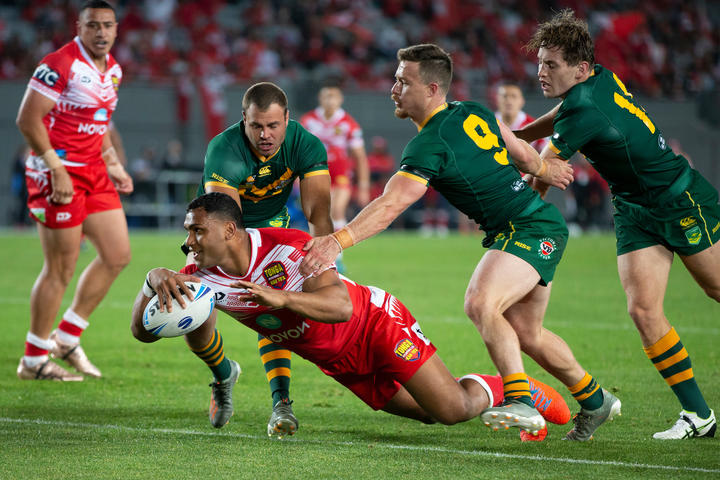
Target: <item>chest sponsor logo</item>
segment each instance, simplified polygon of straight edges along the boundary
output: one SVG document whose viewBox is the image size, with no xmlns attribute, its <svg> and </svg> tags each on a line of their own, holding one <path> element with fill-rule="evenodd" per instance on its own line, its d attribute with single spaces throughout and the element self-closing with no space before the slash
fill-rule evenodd
<svg viewBox="0 0 720 480">
<path fill-rule="evenodd" d="M 258 305 L 252 302 L 239 299 L 237 294 L 231 293 L 226 295 L 221 299 L 217 299 L 217 291 L 216 294 L 216 301 L 221 302 L 226 306 L 231 307 L 255 307 Z"/>
<path fill-rule="evenodd" d="M 80 123 L 78 126 L 78 133 L 84 133 L 92 135 L 97 134 L 103 136 L 107 131 L 107 125 L 103 124 L 87 123 Z"/>
<path fill-rule="evenodd" d="M 269 329 L 279 329 L 282 325 L 282 321 L 278 318 L 272 315 L 268 314 L 262 314 L 256 318 L 256 323 L 260 326 Z"/>
<path fill-rule="evenodd" d="M 697 221 L 694 217 L 691 216 L 689 217 L 684 218 L 679 222 L 681 227 L 685 228 L 690 227 L 696 225 Z"/>
<path fill-rule="evenodd" d="M 89 76 L 83 75 L 80 78 L 79 82 L 86 85 L 91 83 L 91 79 Z"/>
<path fill-rule="evenodd" d="M 70 220 L 72 215 L 68 212 L 58 212 L 56 216 L 56 221 L 59 222 L 65 222 Z"/>
<path fill-rule="evenodd" d="M 684 232 L 689 244 L 694 245 L 699 244 L 702 238 L 702 233 L 699 226 L 695 225 L 695 226 L 689 229 Z"/>
<path fill-rule="evenodd" d="M 265 335 L 268 339 L 275 343 L 281 343 L 293 339 L 297 339 L 301 337 L 304 333 L 310 326 L 307 322 L 303 321 L 303 323 L 299 326 L 282 332 Z"/>
<path fill-rule="evenodd" d="M 38 219 L 41 223 L 45 223 L 46 221 L 46 215 L 45 208 L 30 208 L 31 212 L 34 217 Z"/>
<path fill-rule="evenodd" d="M 288 275 L 284 266 L 281 262 L 277 261 L 268 265 L 263 271 L 263 275 L 269 287 L 276 289 L 283 289 L 287 283 Z"/>
<path fill-rule="evenodd" d="M 524 180 L 520 179 L 514 181 L 511 186 L 511 189 L 516 192 L 519 192 L 523 190 L 527 187 L 527 185 Z"/>
<path fill-rule="evenodd" d="M 111 78 L 114 90 L 116 91 L 119 89 L 120 79 L 120 78 L 114 75 Z"/>
<path fill-rule="evenodd" d="M 258 172 L 258 176 L 261 177 L 266 176 L 271 174 L 271 167 L 269 166 L 264 166 L 260 168 Z"/>
<path fill-rule="evenodd" d="M 418 360 L 420 357 L 420 352 L 418 348 L 410 339 L 406 338 L 398 342 L 395 347 L 395 354 L 399 357 L 406 361 L 412 362 Z"/>
<path fill-rule="evenodd" d="M 540 241 L 538 250 L 538 254 L 540 258 L 547 259 L 551 259 L 552 255 L 556 249 L 556 243 L 553 239 L 549 238 L 545 238 Z"/>
<path fill-rule="evenodd" d="M 47 64 L 43 63 L 44 64 L 39 65 L 35 71 L 33 77 L 51 87 L 55 85 L 59 77 L 59 74 L 49 67 Z"/>
</svg>

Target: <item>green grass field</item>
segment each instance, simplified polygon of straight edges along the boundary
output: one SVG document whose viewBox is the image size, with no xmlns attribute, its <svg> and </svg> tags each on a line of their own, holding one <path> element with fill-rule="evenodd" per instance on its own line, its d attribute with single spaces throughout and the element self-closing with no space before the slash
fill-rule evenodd
<svg viewBox="0 0 720 480">
<path fill-rule="evenodd" d="M 270 411 L 269 392 L 256 351 L 256 334 L 223 315 L 219 322 L 228 355 L 241 363 L 243 371 L 234 393 L 235 415 L 222 430 L 213 429 L 207 420 L 210 374 L 179 337 L 148 345 L 134 341 L 129 331 L 130 307 L 147 270 L 155 266 L 181 267 L 181 232 L 162 234 L 132 233 L 133 258 L 93 317 L 82 344 L 105 378 L 73 384 L 19 381 L 15 374 L 28 327 L 29 291 L 42 265 L 40 245 L 34 233 L 0 233 L 7 254 L 0 292 L 3 332 L 0 342 L 0 479 L 52 479 L 334 478 L 720 478 L 720 445 L 718 438 L 679 442 L 654 442 L 650 435 L 673 424 L 681 407 L 647 359 L 628 314 L 616 271 L 613 237 L 591 236 L 572 239 L 557 274 L 545 325 L 566 339 L 583 366 L 623 401 L 623 416 L 598 430 L 593 441 L 582 444 L 560 441 L 570 426 L 552 426 L 545 442 L 520 443 L 517 431 L 492 433 L 477 419 L 454 426 L 425 425 L 372 410 L 307 362 L 294 355 L 292 393 L 301 428 L 294 437 L 279 441 L 266 438 L 265 427 Z M 349 250 L 344 259 L 352 279 L 389 290 L 411 309 L 453 374 L 495 372 L 479 335 L 463 313 L 463 294 L 470 275 L 483 251 L 479 236 L 454 236 L 444 239 L 426 239 L 404 234 L 384 234 Z M 710 404 L 720 410 L 720 307 L 703 294 L 678 261 L 673 267 L 665 304 L 666 312 L 692 356 L 694 371 Z M 561 391 L 574 412 L 578 409 L 565 388 L 527 359 L 527 371 Z M 78 271 L 95 255 L 91 247 L 81 254 Z"/>
</svg>

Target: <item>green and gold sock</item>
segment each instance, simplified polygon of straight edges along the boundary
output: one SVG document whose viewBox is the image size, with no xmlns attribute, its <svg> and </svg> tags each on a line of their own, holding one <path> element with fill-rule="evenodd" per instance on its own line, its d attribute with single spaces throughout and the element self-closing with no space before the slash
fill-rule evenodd
<svg viewBox="0 0 720 480">
<path fill-rule="evenodd" d="M 509 399 L 517 400 L 522 402 L 533 408 L 534 408 L 530 391 L 528 379 L 527 375 L 523 372 L 508 375 L 502 377 L 504 395 L 506 400 Z"/>
<path fill-rule="evenodd" d="M 690 358 L 674 328 L 671 328 L 669 332 L 654 344 L 644 348 L 645 353 L 653 363 L 655 367 L 675 394 L 684 410 L 695 413 L 702 418 L 709 418 L 710 410 L 695 380 Z"/>
<path fill-rule="evenodd" d="M 199 350 L 192 350 L 199 358 L 205 362 L 212 372 L 216 381 L 222 381 L 230 377 L 231 373 L 231 366 L 229 361 L 224 354 L 223 341 L 221 335 L 216 328 L 210 341 L 206 346 Z"/>
<path fill-rule="evenodd" d="M 594 378 L 587 371 L 583 378 L 575 385 L 568 388 L 575 399 L 580 405 L 583 408 L 587 410 L 594 410 L 601 407 L 604 400 L 604 396 L 600 387 Z"/>
<path fill-rule="evenodd" d="M 291 352 L 283 347 L 273 343 L 262 335 L 258 335 L 258 348 L 266 373 L 272 395 L 273 406 L 278 402 L 289 397 L 289 392 L 291 373 Z"/>
</svg>

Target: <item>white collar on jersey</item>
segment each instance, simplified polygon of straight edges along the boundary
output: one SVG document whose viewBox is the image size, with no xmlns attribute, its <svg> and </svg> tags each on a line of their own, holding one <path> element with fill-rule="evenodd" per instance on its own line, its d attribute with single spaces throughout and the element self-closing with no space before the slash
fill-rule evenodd
<svg viewBox="0 0 720 480">
<path fill-rule="evenodd" d="M 325 118 L 324 109 L 318 106 L 315 110 L 317 117 L 322 121 L 326 123 L 334 123 L 340 120 L 345 114 L 344 109 L 340 108 L 337 109 L 330 119 Z"/>
</svg>

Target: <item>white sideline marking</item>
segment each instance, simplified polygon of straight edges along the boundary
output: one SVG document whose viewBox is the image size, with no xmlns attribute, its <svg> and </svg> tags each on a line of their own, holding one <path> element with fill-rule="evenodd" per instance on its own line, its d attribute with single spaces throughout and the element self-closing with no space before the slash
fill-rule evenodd
<svg viewBox="0 0 720 480">
<path fill-rule="evenodd" d="M 642 468 L 654 470 L 713 473 L 720 473 L 720 469 L 711 469 L 695 467 L 681 467 L 666 465 L 644 464 L 615 461 L 604 461 L 543 456 L 537 455 L 525 455 L 511 454 L 473 450 L 460 450 L 430 446 L 415 446 L 390 444 L 373 442 L 373 448 L 385 448 L 391 450 L 403 450 L 425 452 L 429 451 L 461 455 L 515 459 L 590 465 L 597 465 L 632 468 Z M 268 437 L 264 436 L 234 433 L 221 433 L 199 431 L 184 429 L 141 428 L 110 424 L 106 425 L 76 422 L 54 421 L 39 419 L 23 419 L 0 417 L 0 422 L 8 423 L 46 425 L 125 431 L 143 433 L 149 432 L 182 435 L 237 438 L 260 440 L 268 440 Z M 369 445 L 357 442 L 332 441 L 291 438 L 282 441 L 312 444 L 346 446 L 366 446 Z"/>
</svg>

